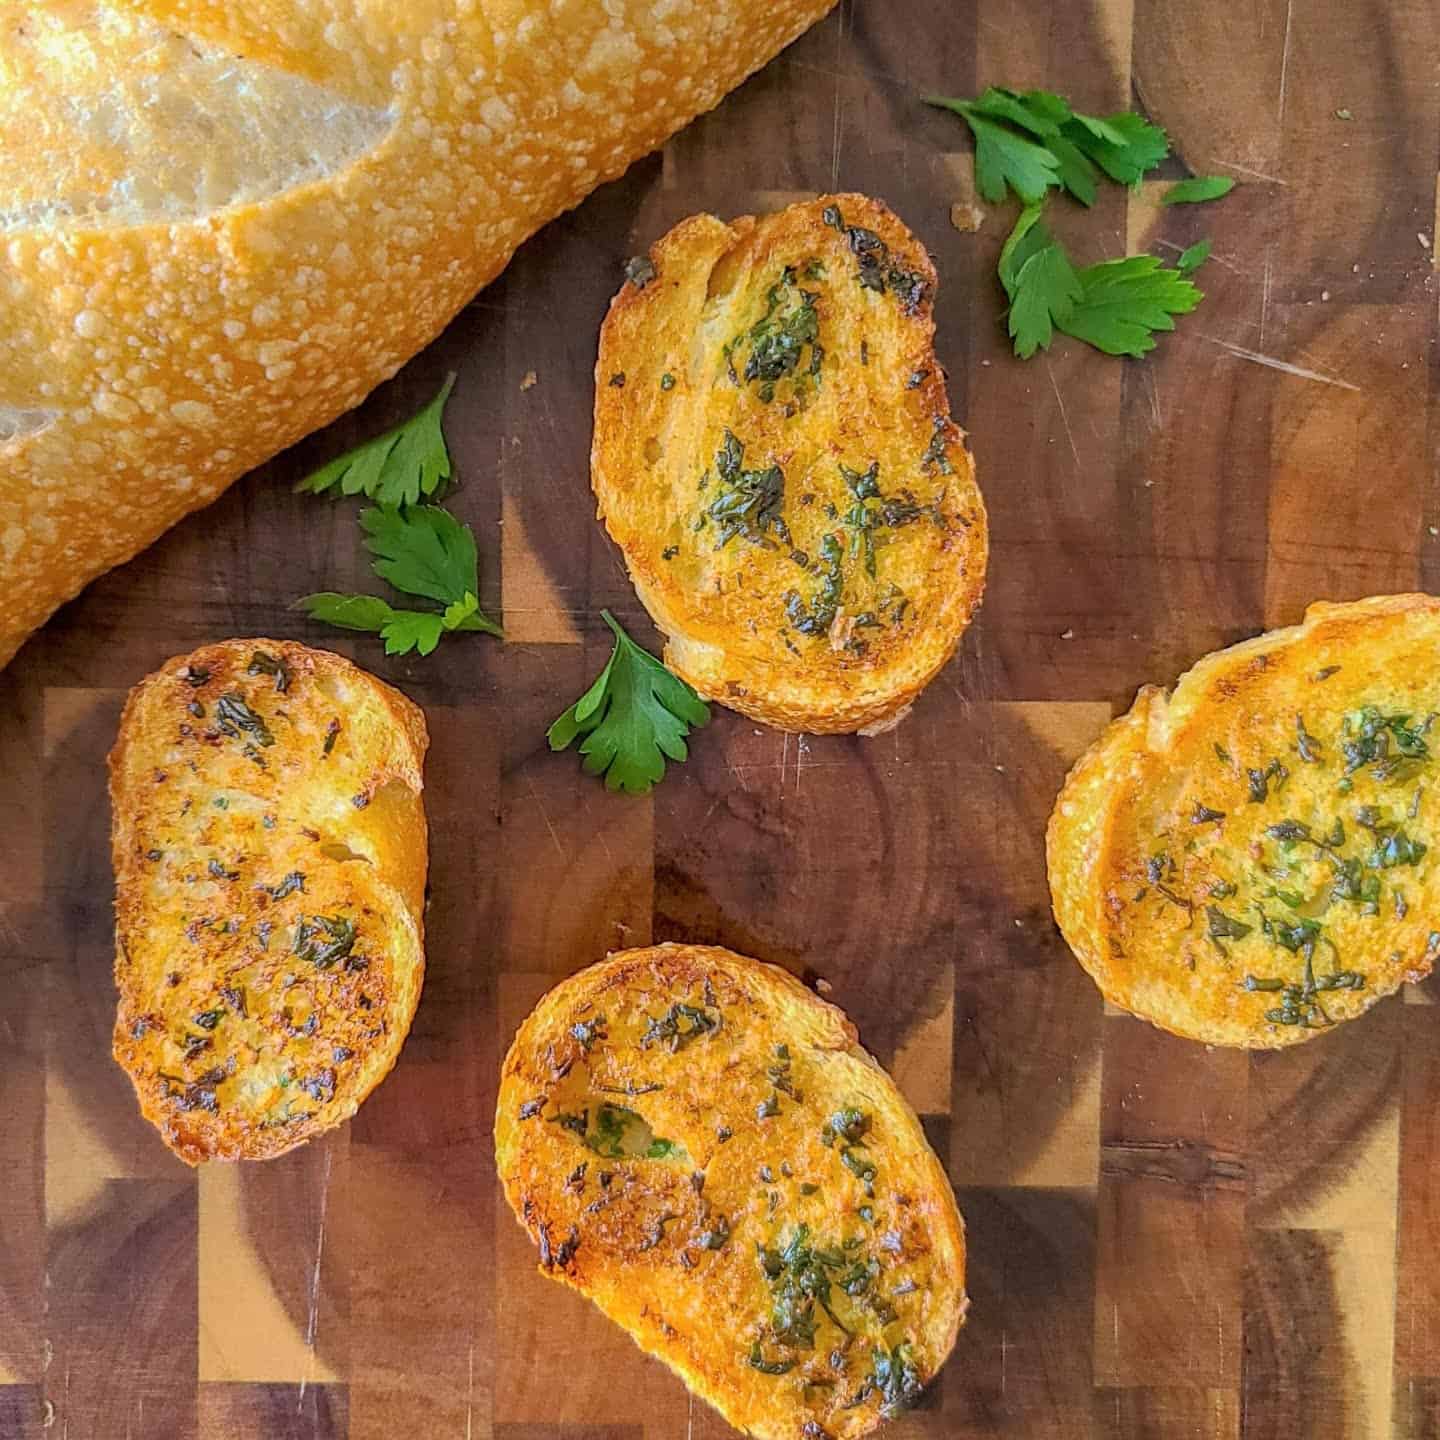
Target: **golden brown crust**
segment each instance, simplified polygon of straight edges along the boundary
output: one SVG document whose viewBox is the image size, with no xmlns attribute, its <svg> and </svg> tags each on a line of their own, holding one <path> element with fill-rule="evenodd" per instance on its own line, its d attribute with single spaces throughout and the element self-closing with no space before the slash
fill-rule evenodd
<svg viewBox="0 0 1440 1440">
<path fill-rule="evenodd" d="M 10 160 L 0 180 L 0 666 L 59 603 L 218 494 L 238 476 L 355 405 L 430 340 L 529 234 L 705 110 L 829 9 L 834 0 L 682 0 L 630 21 L 607 5 L 409 0 L 399 8 L 353 3 L 301 7 L 282 0 L 48 0 L 0 9 L 0 128 Z"/>
<path fill-rule="evenodd" d="M 336 655 L 291 642 L 263 639 L 222 641 L 169 661 L 130 692 L 110 761 L 116 903 L 116 1059 L 131 1077 L 143 1113 L 182 1160 L 271 1158 L 346 1120 L 395 1063 L 418 1002 L 422 980 L 426 829 L 421 797 L 426 731 L 423 715 L 407 698 Z"/>
<path fill-rule="evenodd" d="M 878 1425 L 889 1400 L 912 1400 L 948 1356 L 965 1315 L 965 1232 L 945 1173 L 895 1084 L 862 1048 L 847 1017 L 782 970 L 715 947 L 664 945 L 614 954 L 553 988 L 519 1029 L 504 1063 L 496 1115 L 497 1166 L 509 1203 L 541 1252 L 541 1271 L 586 1295 L 737 1427 L 763 1440 L 860 1436 Z"/>
<path fill-rule="evenodd" d="M 701 693 L 781 729 L 830 733 L 870 729 L 898 717 L 952 654 L 981 597 L 987 552 L 986 518 L 963 433 L 953 423 L 933 345 L 935 272 L 923 246 L 883 204 L 862 195 L 821 196 L 760 219 L 691 216 L 650 248 L 654 278 L 623 284 L 603 325 L 597 369 L 592 479 L 601 517 L 621 550 L 642 603 L 667 637 L 666 663 Z"/>
<path fill-rule="evenodd" d="M 1436 903 L 1440 896 L 1440 796 L 1433 790 L 1440 745 L 1430 726 L 1440 708 L 1435 649 L 1440 636 L 1440 599 L 1412 593 L 1309 607 L 1301 625 L 1265 634 L 1203 658 L 1179 680 L 1171 694 L 1146 686 L 1129 713 L 1112 723 L 1072 771 L 1051 815 L 1046 840 L 1054 914 L 1071 948 L 1108 1000 L 1174 1033 L 1214 1044 L 1273 1049 L 1307 1040 L 1430 972 L 1440 948 Z"/>
</svg>

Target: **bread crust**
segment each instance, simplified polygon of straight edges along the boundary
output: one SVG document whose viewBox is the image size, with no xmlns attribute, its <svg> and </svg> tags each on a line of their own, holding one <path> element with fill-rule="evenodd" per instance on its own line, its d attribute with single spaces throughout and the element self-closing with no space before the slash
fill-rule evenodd
<svg viewBox="0 0 1440 1440">
<path fill-rule="evenodd" d="M 783 970 L 715 947 L 670 944 L 615 953 L 554 987 L 521 1026 L 504 1062 L 496 1114 L 496 1166 L 511 1207 L 541 1252 L 541 1272 L 585 1294 L 739 1429 L 762 1440 L 863 1436 L 882 1420 L 887 1396 L 865 1383 L 878 1350 L 902 1355 L 912 1370 L 903 1397 L 911 1402 L 948 1356 L 965 1315 L 965 1234 L 948 1180 L 912 1111 L 884 1071 L 861 1047 L 847 1017 Z M 782 1296 L 788 1281 L 779 1257 L 803 1226 L 806 1245 L 831 1254 L 823 1269 L 830 1308 Z M 849 1109 L 849 1135 L 825 1126 Z M 794 1325 L 788 1340 L 775 1327 L 782 1312 Z"/>
<path fill-rule="evenodd" d="M 0 666 L 57 606 L 264 460 L 351 408 L 433 338 L 529 235 L 715 103 L 829 9 L 834 0 L 683 0 L 636 24 L 594 0 L 475 5 L 466 0 L 409 0 L 404 6 L 296 5 L 289 0 L 44 0 L 0 12 L 0 112 L 12 165 L 0 182 Z M 294 76 L 318 87 L 321 98 L 381 116 L 374 142 L 327 174 L 238 188 L 240 199 L 183 197 L 193 214 L 125 219 L 119 202 L 142 185 L 133 168 L 185 171 L 208 101 L 187 91 L 166 105 L 166 89 L 195 54 L 212 54 L 262 89 Z M 146 105 L 145 155 L 105 141 L 112 94 L 133 69 L 150 65 L 161 102 Z M 66 216 L 70 193 L 100 178 L 108 188 L 79 219 Z M 244 136 L 222 138 L 243 162 Z"/>
<path fill-rule="evenodd" d="M 953 653 L 984 591 L 987 520 L 964 435 L 951 419 L 944 378 L 933 351 L 935 272 L 926 250 L 886 206 L 863 195 L 823 195 L 758 219 L 697 215 L 680 223 L 649 249 L 650 270 L 620 287 L 603 325 L 597 367 L 592 479 L 600 517 L 621 550 L 641 601 L 666 637 L 665 663 L 707 697 L 781 729 L 824 733 L 879 729 L 901 716 Z M 741 523 L 723 517 L 767 466 L 783 478 Z"/>
<path fill-rule="evenodd" d="M 427 739 L 423 713 L 407 698 L 336 655 L 292 642 L 263 639 L 222 641 L 170 660 L 131 690 L 109 760 L 116 899 L 116 1059 L 131 1077 L 142 1112 L 183 1161 L 272 1158 L 345 1121 L 392 1068 L 407 1035 L 423 981 L 423 903 L 427 857 L 422 768 Z"/>
<path fill-rule="evenodd" d="M 1167 692 L 1148 685 L 1074 766 L 1057 801 L 1047 829 L 1047 861 L 1055 916 L 1068 943 L 1107 1000 L 1173 1033 L 1219 1045 L 1272 1050 L 1311 1039 L 1430 972 L 1440 948 L 1434 917 L 1440 885 L 1434 782 L 1440 739 L 1426 740 L 1440 697 L 1432 654 L 1440 631 L 1440 600 L 1421 593 L 1310 605 L 1301 624 L 1264 634 L 1202 658 Z M 1306 987 L 1306 952 L 1317 986 Z"/>
</svg>

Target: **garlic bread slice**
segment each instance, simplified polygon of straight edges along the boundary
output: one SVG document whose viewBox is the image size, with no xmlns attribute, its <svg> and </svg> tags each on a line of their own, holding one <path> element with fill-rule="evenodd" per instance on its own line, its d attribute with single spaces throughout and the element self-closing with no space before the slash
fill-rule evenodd
<svg viewBox="0 0 1440 1440">
<path fill-rule="evenodd" d="M 1440 954 L 1440 667 L 1440 599 L 1414 594 L 1309 606 L 1302 624 L 1259 636 L 1201 659 L 1168 694 L 1154 686 L 1142 689 L 1131 712 L 1112 723 L 1069 775 L 1047 828 L 1049 880 L 1057 922 L 1078 959 L 1109 1001 L 1176 1034 L 1220 1045 L 1274 1049 L 1308 1040 L 1361 1013 L 1405 982 L 1424 979 Z"/>
<path fill-rule="evenodd" d="M 119 1000 L 113 1053 L 134 1084 L 142 1111 L 182 1160 L 266 1158 L 282 1153 L 347 1119 L 393 1065 L 410 1027 L 423 977 L 422 909 L 427 857 L 421 769 L 427 741 L 423 715 L 409 700 L 338 656 L 290 642 L 257 639 L 224 641 L 171 660 L 132 690 L 110 758 Z"/>
<path fill-rule="evenodd" d="M 631 267 L 601 330 L 591 476 L 601 517 L 621 551 L 642 602 L 667 638 L 664 661 L 703 695 L 784 730 L 844 733 L 896 720 L 952 654 L 982 595 L 987 549 L 986 516 L 963 435 L 950 418 L 944 379 L 933 350 L 935 271 L 924 248 L 887 207 L 862 195 L 819 196 L 763 218 L 695 216 L 679 224 Z"/>
<path fill-rule="evenodd" d="M 553 988 L 519 1029 L 503 1066 L 496 1121 L 497 1166 L 508 1200 L 539 1249 L 542 1272 L 584 1293 L 738 1428 L 763 1440 L 858 1437 L 914 1401 L 948 1356 L 966 1312 L 964 1230 L 946 1174 L 893 1081 L 861 1047 L 847 1017 L 782 970 L 718 948 L 664 945 L 615 954 Z"/>
</svg>

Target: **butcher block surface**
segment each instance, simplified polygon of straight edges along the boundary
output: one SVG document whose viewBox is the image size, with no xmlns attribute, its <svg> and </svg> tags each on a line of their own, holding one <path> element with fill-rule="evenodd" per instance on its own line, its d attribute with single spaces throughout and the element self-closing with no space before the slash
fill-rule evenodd
<svg viewBox="0 0 1440 1440">
<path fill-rule="evenodd" d="M 1300 618 L 1304 605 L 1440 584 L 1440 509 L 1435 492 L 1436 178 L 1440 152 L 1440 10 L 1426 0 L 964 0 L 848 0 L 713 113 L 536 237 L 431 347 L 352 415 L 256 473 L 62 611 L 0 676 L 0 1432 L 4 1440 L 404 1440 L 719 1440 L 733 1432 L 581 1298 L 544 1279 L 494 1180 L 491 1127 L 499 1061 L 518 1023 L 549 986 L 612 949 L 670 940 L 720 944 L 825 981 L 921 1116 L 968 1221 L 971 1313 L 949 1366 L 894 1439 L 1423 1440 L 1440 1435 L 1440 984 L 1415 985 L 1355 1023 L 1284 1054 L 1208 1051 L 1105 1008 L 1051 923 L 1042 850 L 1044 822 L 1068 767 L 1144 682 L 1166 683 L 1207 650 Z M 609 652 L 606 606 L 650 645 L 657 641 L 594 514 L 588 471 L 596 332 L 624 262 L 689 213 L 748 214 L 833 189 L 885 199 L 930 248 L 940 275 L 937 346 L 989 507 L 992 557 L 984 606 L 956 656 L 896 731 L 875 738 L 782 736 L 722 709 L 651 796 L 615 796 L 545 744 L 545 727 L 587 687 Z M 222 637 L 287 635 L 348 654 L 424 706 L 432 738 L 426 793 L 432 840 L 426 991 L 398 1067 L 345 1129 L 270 1163 L 186 1168 L 163 1148 L 109 1054 L 114 1002 L 105 761 L 126 689 L 170 655 Z M 1143 362 L 1117 361 L 1064 338 L 1026 364 L 1010 356 L 994 265 L 1014 209 L 987 207 L 974 233 L 969 132 L 922 94 L 972 95 L 988 84 L 1054 89 L 1093 114 L 1138 107 L 1169 132 L 1175 155 L 1136 192 L 1107 184 L 1092 212 L 1052 199 L 1050 218 L 1081 262 L 1214 239 L 1201 306 Z M 428 401 L 450 369 L 459 376 L 446 421 L 460 486 L 451 503 L 480 541 L 484 604 L 509 637 L 451 636 L 431 658 L 386 659 L 376 640 L 306 622 L 289 606 L 306 591 L 371 588 L 351 502 L 294 495 L 293 481 Z M 1165 186 L 1187 173 L 1233 175 L 1238 188 L 1216 204 L 1160 207 Z"/>
</svg>

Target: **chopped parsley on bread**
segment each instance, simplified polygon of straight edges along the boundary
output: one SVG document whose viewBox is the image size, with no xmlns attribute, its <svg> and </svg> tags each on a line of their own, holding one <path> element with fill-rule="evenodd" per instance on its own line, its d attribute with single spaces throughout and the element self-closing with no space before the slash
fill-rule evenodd
<svg viewBox="0 0 1440 1440">
<path fill-rule="evenodd" d="M 1440 954 L 1440 728 L 1440 675 L 1434 658 L 1440 634 L 1440 599 L 1411 594 L 1311 606 L 1298 626 L 1267 633 L 1201 659 L 1170 692 L 1146 686 L 1129 713 L 1112 723 L 1070 774 L 1047 831 L 1049 876 L 1056 918 L 1071 948 L 1109 1001 L 1176 1034 L 1219 1045 L 1274 1049 L 1311 1039 L 1360 1014 L 1406 982 L 1424 979 Z"/>
<path fill-rule="evenodd" d="M 667 638 L 665 662 L 701 694 L 782 729 L 818 732 L 854 731 L 893 723 L 951 656 L 981 597 L 987 553 L 986 516 L 964 437 L 950 417 L 944 379 L 933 350 L 935 270 L 924 248 L 887 207 L 862 195 L 823 196 L 758 219 L 696 216 L 681 223 L 631 266 L 601 331 L 591 475 L 601 517 L 621 550 L 640 598 Z"/>
<path fill-rule="evenodd" d="M 272 1158 L 346 1120 L 393 1066 L 411 1023 L 423 977 L 422 910 L 427 858 L 421 770 L 427 740 L 423 715 L 408 699 L 336 655 L 290 642 L 259 639 L 224 641 L 171 660 L 131 691 L 110 759 L 119 1000 L 113 1052 L 133 1082 L 142 1112 L 184 1161 Z"/>
<path fill-rule="evenodd" d="M 966 1309 L 964 1230 L 946 1174 L 894 1082 L 862 1048 L 847 1017 L 783 970 L 714 947 L 664 945 L 614 954 L 550 990 L 518 1031 L 503 1066 L 496 1121 L 497 1168 L 509 1202 L 538 1249 L 542 1272 L 582 1292 L 743 1432 L 767 1440 L 860 1436 L 915 1401 L 951 1351 Z"/>
</svg>

